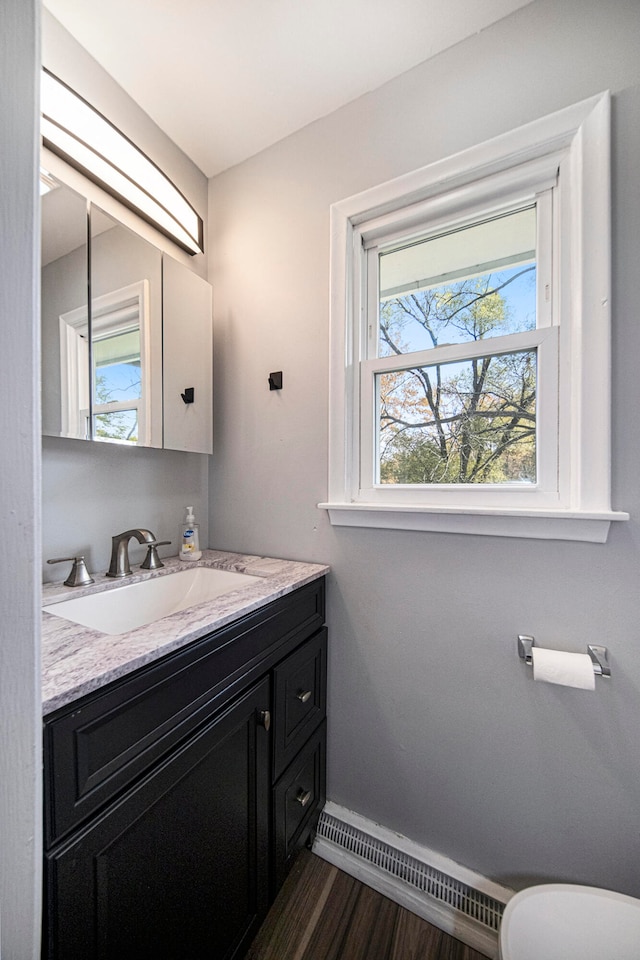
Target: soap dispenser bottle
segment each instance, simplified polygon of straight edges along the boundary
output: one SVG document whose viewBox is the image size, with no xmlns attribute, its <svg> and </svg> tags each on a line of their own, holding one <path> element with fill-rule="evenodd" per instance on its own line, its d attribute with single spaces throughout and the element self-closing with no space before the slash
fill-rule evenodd
<svg viewBox="0 0 640 960">
<path fill-rule="evenodd" d="M 199 542 L 199 527 L 194 521 L 193 506 L 186 507 L 186 518 L 181 530 L 179 559 L 186 562 L 192 562 L 200 559 L 202 555 Z"/>
</svg>

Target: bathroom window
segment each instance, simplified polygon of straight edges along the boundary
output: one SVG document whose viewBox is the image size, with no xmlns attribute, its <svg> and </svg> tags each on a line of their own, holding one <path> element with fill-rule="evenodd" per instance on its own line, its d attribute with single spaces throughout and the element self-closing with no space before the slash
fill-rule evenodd
<svg viewBox="0 0 640 960">
<path fill-rule="evenodd" d="M 554 419 L 543 423 L 542 411 L 545 394 L 554 397 L 557 378 L 557 351 L 550 307 L 552 194 L 551 189 L 512 210 L 494 215 L 491 210 L 469 223 L 437 228 L 433 234 L 365 246 L 368 298 L 366 356 L 361 365 L 362 450 L 360 487 L 374 492 L 377 487 L 413 490 L 432 485 L 455 487 L 474 484 L 501 489 L 531 487 L 542 482 L 542 434 L 556 446 Z"/>
<path fill-rule="evenodd" d="M 150 415 L 149 330 L 149 281 L 145 279 L 92 300 L 91 321 L 86 305 L 60 316 L 60 353 L 63 435 L 128 444 L 148 444 Z M 89 376 L 91 354 L 91 384 Z"/>
<path fill-rule="evenodd" d="M 603 95 L 332 206 L 332 398 L 330 420 L 330 492 L 326 507 L 334 524 L 569 539 L 605 540 L 611 520 L 627 517 L 611 511 L 609 497 L 609 256 L 608 95 Z"/>
<path fill-rule="evenodd" d="M 93 438 L 97 440 L 144 445 L 148 443 L 149 401 L 148 367 L 149 343 L 149 283 L 146 279 L 92 300 L 91 327 L 93 386 Z"/>
<path fill-rule="evenodd" d="M 95 390 L 93 435 L 96 440 L 115 440 L 137 444 L 141 430 L 140 415 L 142 396 L 142 369 L 139 325 L 103 337 L 93 336 L 94 380 Z"/>
</svg>

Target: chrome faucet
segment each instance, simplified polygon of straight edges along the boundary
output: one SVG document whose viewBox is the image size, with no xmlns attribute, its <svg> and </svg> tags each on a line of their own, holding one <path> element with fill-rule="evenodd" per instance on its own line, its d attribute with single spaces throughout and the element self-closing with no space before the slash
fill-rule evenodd
<svg viewBox="0 0 640 960">
<path fill-rule="evenodd" d="M 131 571 L 129 559 L 128 548 L 129 540 L 135 537 L 139 543 L 148 545 L 153 544 L 157 546 L 158 542 L 154 534 L 148 530 L 142 529 L 131 529 L 112 537 L 112 552 L 109 570 L 105 576 L 116 578 L 122 578 L 131 575 Z"/>
</svg>

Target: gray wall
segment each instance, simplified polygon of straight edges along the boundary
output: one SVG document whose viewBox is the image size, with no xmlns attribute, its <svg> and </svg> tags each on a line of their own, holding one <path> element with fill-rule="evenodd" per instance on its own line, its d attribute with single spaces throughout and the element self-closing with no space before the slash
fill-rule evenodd
<svg viewBox="0 0 640 960">
<path fill-rule="evenodd" d="M 177 539 L 186 504 L 193 504 L 205 546 L 208 542 L 208 456 L 149 449 L 123 449 L 116 446 L 55 438 L 44 438 L 42 451 L 43 489 L 43 559 L 85 553 L 89 569 L 102 574 L 108 567 L 112 536 L 130 527 L 149 527 L 159 538 L 172 540 L 172 547 L 161 549 L 161 555 L 177 553 Z M 165 171 L 193 204 L 206 221 L 207 180 L 201 172 L 52 17 L 45 9 L 43 13 L 43 63 L 105 114 Z M 100 206 L 122 219 L 156 245 L 201 275 L 206 276 L 207 262 L 205 255 L 190 257 L 99 191 L 91 195 Z M 41 577 L 45 582 L 63 579 L 67 572 L 65 566 L 48 566 L 42 562 Z M 144 559 L 144 550 L 131 542 L 131 562 L 138 563 Z"/>
<path fill-rule="evenodd" d="M 144 527 L 153 531 L 160 540 L 172 540 L 171 546 L 160 548 L 160 556 L 176 555 L 179 548 L 179 536 L 186 505 L 193 504 L 203 544 L 208 544 L 207 500 L 208 482 L 208 457 L 199 454 L 141 448 L 122 450 L 109 444 L 58 438 L 43 438 L 42 453 L 43 516 L 42 523 L 43 560 L 41 574 L 42 582 L 59 581 L 68 574 L 69 565 L 46 565 L 46 559 L 77 554 L 84 555 L 89 569 L 100 574 L 105 573 L 109 566 L 112 536 L 132 527 Z M 136 565 L 144 560 L 146 550 L 132 539 L 129 551 L 131 562 Z"/>
<path fill-rule="evenodd" d="M 0 36 L 11 39 L 0 58 L 0 224 L 0 328 L 3 334 L 0 355 L 0 448 L 3 452 L 0 473 L 0 527 L 4 559 L 0 588 L 0 721 L 0 954 L 7 960 L 34 960 L 38 957 L 41 871 L 41 821 L 39 651 L 40 550 L 38 353 L 38 285 L 36 247 L 38 212 L 36 186 L 38 140 L 36 121 L 39 85 L 39 3 L 34 0 L 4 0 L 0 6 Z"/>
<path fill-rule="evenodd" d="M 640 9 L 637 0 L 537 0 L 513 15 L 210 182 L 210 278 L 214 285 L 217 456 L 213 459 L 210 489 L 211 540 L 219 547 L 329 562 L 330 679 L 329 798 L 495 879 L 517 887 L 539 880 L 566 880 L 608 886 L 640 897 L 640 763 L 640 527 L 640 434 L 638 430 L 640 330 L 636 284 L 639 249 L 640 195 L 637 166 L 640 147 Z M 606 545 L 331 528 L 316 503 L 326 498 L 328 381 L 329 204 L 608 88 L 613 92 L 613 507 L 630 511 L 632 521 L 614 526 Z M 534 683 L 516 656 L 516 634 L 532 632 L 540 644 L 584 652 L 588 642 L 608 643 L 614 677 L 591 693 Z M 267 374 L 283 369 L 284 391 L 268 393 Z"/>
</svg>

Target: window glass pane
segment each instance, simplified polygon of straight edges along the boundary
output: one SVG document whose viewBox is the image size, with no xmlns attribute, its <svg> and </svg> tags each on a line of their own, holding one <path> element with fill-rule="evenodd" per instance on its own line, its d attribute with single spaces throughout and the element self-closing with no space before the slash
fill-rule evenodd
<svg viewBox="0 0 640 960">
<path fill-rule="evenodd" d="M 536 324 L 536 209 L 530 208 L 381 253 L 379 259 L 379 356 L 402 354 L 451 343 L 460 343 L 534 329 Z"/>
<path fill-rule="evenodd" d="M 536 482 L 536 353 L 534 349 L 376 375 L 379 484 L 531 484 Z"/>
<path fill-rule="evenodd" d="M 138 421 L 137 410 L 122 410 L 97 414 L 94 418 L 94 436 L 96 440 L 115 440 L 133 443 L 138 443 Z"/>
<path fill-rule="evenodd" d="M 95 372 L 95 399 L 96 405 L 117 401 L 121 401 L 141 398 L 142 393 L 140 349 L 140 332 L 139 328 L 95 341 L 93 345 Z"/>
</svg>

